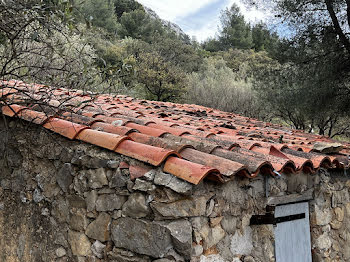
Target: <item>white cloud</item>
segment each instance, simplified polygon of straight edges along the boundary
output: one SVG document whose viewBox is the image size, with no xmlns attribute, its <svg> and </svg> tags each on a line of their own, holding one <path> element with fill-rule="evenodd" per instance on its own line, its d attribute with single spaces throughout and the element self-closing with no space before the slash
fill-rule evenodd
<svg viewBox="0 0 350 262">
<path fill-rule="evenodd" d="M 137 0 L 142 4 L 150 8 L 156 12 L 161 18 L 166 20 L 173 21 L 178 18 L 187 16 L 196 12 L 203 7 L 209 4 L 218 1 L 216 0 Z"/>
<path fill-rule="evenodd" d="M 155 11 L 161 18 L 176 23 L 190 36 L 195 36 L 198 41 L 203 41 L 209 37 L 213 37 L 217 33 L 217 29 L 220 22 L 220 10 L 214 15 L 201 14 L 201 9 L 211 4 L 217 3 L 218 6 L 222 6 L 222 8 L 230 7 L 234 3 L 238 4 L 247 20 L 253 23 L 263 19 L 267 16 L 263 12 L 256 10 L 247 10 L 240 0 L 225 0 L 224 2 L 216 0 L 138 0 L 139 2 Z M 191 17 L 197 19 L 197 24 L 187 19 Z"/>
</svg>

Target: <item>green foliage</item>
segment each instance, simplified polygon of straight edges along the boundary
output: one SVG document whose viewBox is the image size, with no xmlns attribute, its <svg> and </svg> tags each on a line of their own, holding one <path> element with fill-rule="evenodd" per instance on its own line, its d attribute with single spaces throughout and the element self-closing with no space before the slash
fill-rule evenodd
<svg viewBox="0 0 350 262">
<path fill-rule="evenodd" d="M 274 52 L 274 51 L 277 47 L 277 46 L 279 39 L 278 35 L 275 33 L 270 31 L 264 23 L 258 23 L 252 27 L 252 34 L 253 46 L 255 51 L 265 51 Z"/>
<path fill-rule="evenodd" d="M 108 0 L 85 0 L 80 7 L 78 6 L 79 13 L 83 18 L 88 25 L 92 25 L 98 27 L 104 28 L 106 30 L 110 33 L 115 34 L 118 28 L 117 17 L 114 10 L 115 10 L 114 4 Z"/>
<path fill-rule="evenodd" d="M 202 45 L 205 50 L 211 52 L 216 52 L 220 51 L 224 49 L 222 44 L 221 41 L 215 38 L 210 38 L 205 41 L 204 41 Z"/>
<path fill-rule="evenodd" d="M 321 134 L 333 135 L 344 132 L 350 125 L 344 125 L 344 120 L 350 113 L 350 70 L 350 40 L 349 36 L 350 30 L 350 14 L 343 11 L 349 8 L 349 3 L 342 1 L 319 0 L 313 1 L 278 0 L 254 1 L 254 4 L 270 7 L 270 12 L 274 13 L 278 23 L 282 18 L 290 32 L 289 37 L 277 45 L 276 51 L 273 55 L 282 64 L 277 68 L 272 68 L 270 76 L 266 72 L 255 85 L 261 87 L 260 91 L 276 113 L 286 120 L 290 121 L 294 127 L 311 131 L 315 130 Z"/>
<path fill-rule="evenodd" d="M 194 45 L 187 44 L 180 39 L 176 37 L 171 38 L 167 35 L 163 36 L 159 36 L 158 38 L 154 38 L 153 42 L 151 46 L 151 49 L 157 52 L 161 55 L 164 60 L 180 68 L 186 72 L 191 73 L 189 72 L 197 71 L 199 67 L 202 62 L 202 57 L 198 49 L 195 49 Z"/>
<path fill-rule="evenodd" d="M 256 98 L 256 95 L 252 88 L 251 82 L 243 78 L 238 74 L 233 72 L 226 64 L 224 60 L 215 58 L 206 58 L 203 63 L 199 71 L 188 76 L 188 91 L 186 95 L 187 103 L 193 103 L 216 108 L 226 111 L 244 114 L 245 116 L 263 117 L 264 113 L 261 106 Z"/>
<path fill-rule="evenodd" d="M 246 22 L 237 5 L 234 4 L 222 12 L 221 17 L 221 30 L 217 38 L 210 38 L 203 43 L 203 48 L 208 51 L 215 52 L 231 49 L 253 49 L 256 51 L 267 51 L 272 53 L 274 52 L 279 41 L 278 35 L 267 28 L 266 24 L 261 22 L 253 26 Z"/>
<path fill-rule="evenodd" d="M 124 14 L 122 13 L 126 13 L 139 9 L 139 10 L 143 10 L 143 8 L 141 4 L 134 0 L 115 0 L 113 1 L 115 8 L 115 12 L 118 18 L 119 18 Z"/>
<path fill-rule="evenodd" d="M 95 83 L 99 81 L 99 74 L 93 65 L 95 54 L 91 46 L 85 42 L 84 38 L 69 29 L 70 23 L 70 2 L 52 1 L 44 1 L 34 0 L 28 1 L 20 0 L 14 5 L 13 1 L 4 1 L 0 2 L 0 34 L 2 37 L 2 45 L 0 45 L 0 79 L 16 79 L 31 82 L 35 82 L 52 85 L 58 87 L 75 88 L 79 88 L 83 89 L 87 86 L 95 87 Z"/>
<path fill-rule="evenodd" d="M 185 85 L 184 80 L 185 76 L 183 72 L 178 68 L 164 61 L 158 53 L 153 52 L 151 53 L 141 53 L 138 58 L 138 63 L 136 68 L 138 81 L 142 84 L 142 92 L 145 98 L 148 99 L 162 101 L 177 101 L 181 100 L 185 90 Z"/>
<path fill-rule="evenodd" d="M 222 30 L 221 30 L 219 39 L 225 49 L 231 48 L 248 49 L 253 48 L 253 41 L 251 29 L 249 24 L 245 22 L 244 17 L 240 12 L 238 5 L 233 4 L 230 9 L 227 9 L 222 12 L 221 19 Z"/>
<path fill-rule="evenodd" d="M 135 10 L 128 13 L 123 13 L 120 19 L 121 28 L 118 32 L 121 38 L 130 37 L 136 39 L 141 39 L 147 42 L 151 42 L 154 35 L 157 34 L 163 35 L 165 31 L 165 29 L 159 20 L 153 19 L 143 10 Z"/>
</svg>

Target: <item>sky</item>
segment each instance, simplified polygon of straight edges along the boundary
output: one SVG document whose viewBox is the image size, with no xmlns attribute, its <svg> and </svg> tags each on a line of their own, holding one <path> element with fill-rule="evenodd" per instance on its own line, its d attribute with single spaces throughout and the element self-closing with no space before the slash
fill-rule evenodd
<svg viewBox="0 0 350 262">
<path fill-rule="evenodd" d="M 197 40 L 201 42 L 209 37 L 214 37 L 220 23 L 219 19 L 221 10 L 231 6 L 234 3 L 238 4 L 247 20 L 253 23 L 263 19 L 266 16 L 261 12 L 257 10 L 247 10 L 241 2 L 240 0 L 137 0 L 142 4 L 150 8 L 158 14 L 160 18 L 173 22 L 180 26 L 184 32 L 188 34 L 190 37 L 195 36 Z"/>
</svg>

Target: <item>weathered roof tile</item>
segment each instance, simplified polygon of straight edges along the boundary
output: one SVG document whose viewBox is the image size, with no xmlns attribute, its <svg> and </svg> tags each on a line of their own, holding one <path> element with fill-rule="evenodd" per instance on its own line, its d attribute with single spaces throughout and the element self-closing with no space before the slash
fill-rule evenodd
<svg viewBox="0 0 350 262">
<path fill-rule="evenodd" d="M 349 168 L 350 144 L 342 143 L 343 149 L 337 153 L 328 154 L 312 152 L 317 142 L 334 143 L 329 138 L 296 130 L 246 117 L 201 106 L 141 100 L 121 95 L 96 95 L 78 90 L 58 89 L 36 84 L 26 84 L 20 81 L 11 80 L 0 82 L 0 97 L 3 102 L 1 110 L 4 115 L 11 117 L 17 117 L 37 124 L 71 139 L 76 139 L 108 149 L 155 166 L 162 166 L 164 171 L 197 185 L 205 178 L 220 181 L 231 179 L 235 175 L 254 177 L 260 174 L 273 175 L 277 172 L 293 173 L 301 171 L 310 173 L 321 167 L 326 168 Z M 130 175 L 134 178 L 141 176 L 148 170 L 130 165 Z"/>
</svg>

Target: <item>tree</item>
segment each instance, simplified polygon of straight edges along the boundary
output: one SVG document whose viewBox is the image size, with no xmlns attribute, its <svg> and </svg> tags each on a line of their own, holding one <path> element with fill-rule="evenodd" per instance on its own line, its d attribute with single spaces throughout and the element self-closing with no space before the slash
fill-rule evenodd
<svg viewBox="0 0 350 262">
<path fill-rule="evenodd" d="M 119 18 L 124 14 L 122 13 L 127 13 L 138 9 L 141 10 L 143 10 L 143 6 L 139 3 L 137 1 L 131 0 L 115 0 L 113 1 L 115 8 L 115 12 L 118 18 Z"/>
<path fill-rule="evenodd" d="M 280 67 L 272 69 L 269 73 L 274 78 L 270 80 L 266 71 L 256 86 L 264 93 L 269 89 L 269 96 L 274 98 L 275 109 L 284 119 L 293 123 L 294 127 L 314 131 L 331 136 L 345 132 L 349 128 L 349 124 L 344 120 L 349 116 L 350 108 L 350 2 L 343 0 L 318 0 L 314 1 L 280 0 L 272 0 L 268 1 L 246 1 L 253 5 L 266 8 L 275 15 L 275 22 L 289 31 L 284 40 L 280 42 L 273 56 L 281 63 Z M 271 98 L 269 102 L 272 105 Z"/>
<path fill-rule="evenodd" d="M 278 35 L 274 32 L 271 32 L 264 23 L 260 22 L 252 27 L 252 35 L 253 47 L 255 51 L 267 51 L 272 54 L 275 50 L 278 43 L 279 39 Z"/>
<path fill-rule="evenodd" d="M 162 57 L 157 53 L 154 52 L 150 53 L 141 53 L 138 58 L 138 63 L 136 69 L 138 80 L 141 85 L 142 90 L 146 99 L 156 100 L 161 101 L 177 101 L 181 100 L 185 90 L 185 85 L 184 81 L 185 77 L 184 73 L 178 68 L 164 61 Z"/>
<path fill-rule="evenodd" d="M 205 58 L 203 63 L 199 71 L 195 72 L 188 76 L 188 89 L 186 95 L 187 103 L 193 103 L 216 108 L 229 112 L 233 112 L 242 114 L 253 117 L 263 117 L 264 115 L 263 111 L 264 107 L 259 102 L 253 89 L 249 78 L 244 77 L 230 69 L 222 58 L 210 57 L 212 58 Z"/>
<path fill-rule="evenodd" d="M 121 38 L 130 37 L 136 39 L 140 39 L 148 43 L 152 42 L 154 34 L 158 34 L 162 35 L 165 33 L 165 29 L 161 23 L 160 20 L 151 18 L 144 10 L 137 9 L 128 13 L 123 13 L 120 19 L 121 28 L 118 32 Z"/>
<path fill-rule="evenodd" d="M 202 62 L 202 58 L 197 47 L 197 50 L 193 45 L 187 44 L 175 35 L 169 36 L 170 33 L 163 35 L 159 35 L 152 40 L 151 49 L 159 53 L 165 61 L 170 63 L 175 66 L 181 68 L 184 72 L 190 73 L 198 70 L 200 65 Z"/>
<path fill-rule="evenodd" d="M 248 49 L 253 48 L 253 42 L 251 29 L 250 24 L 245 22 L 244 17 L 241 13 L 239 8 L 236 4 L 232 4 L 231 8 L 228 8 L 222 12 L 221 17 L 221 24 L 222 30 L 221 28 L 219 39 L 225 49 L 231 48 Z"/>
<path fill-rule="evenodd" d="M 82 2 L 82 4 L 78 4 L 77 8 L 79 12 L 75 15 L 78 17 L 82 16 L 82 17 L 87 24 L 103 28 L 108 32 L 114 35 L 116 34 L 118 28 L 117 17 L 115 13 L 115 7 L 112 1 L 106 0 L 87 0 Z"/>
<path fill-rule="evenodd" d="M 96 53 L 92 45 L 80 34 L 87 29 L 80 25 L 79 28 L 74 25 L 74 18 L 71 13 L 72 7 L 71 3 L 66 1 L 59 1 L 23 0 L 18 1 L 4 1 L 0 2 L 0 14 L 2 18 L 0 21 L 0 34 L 3 40 L 0 45 L 0 80 L 11 80 L 9 79 L 21 80 L 28 83 L 38 83 L 50 86 L 54 88 L 64 87 L 85 90 L 102 90 L 110 86 L 101 76 L 100 70 L 95 65 L 96 58 Z M 53 90 L 48 89 L 48 95 Z"/>
</svg>

